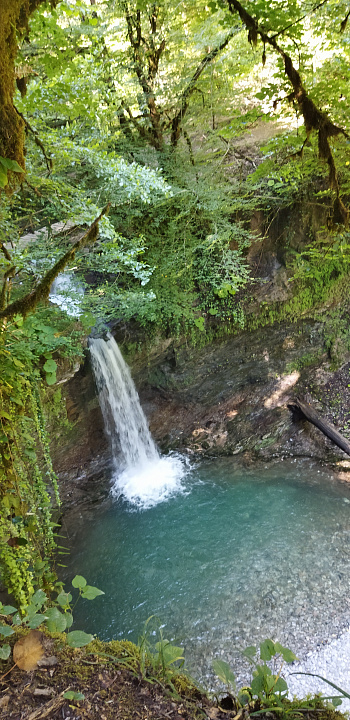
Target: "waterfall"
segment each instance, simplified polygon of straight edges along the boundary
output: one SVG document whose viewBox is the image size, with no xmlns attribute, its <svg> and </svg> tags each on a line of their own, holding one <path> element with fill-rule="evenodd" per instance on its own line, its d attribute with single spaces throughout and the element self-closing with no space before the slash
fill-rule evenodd
<svg viewBox="0 0 350 720">
<path fill-rule="evenodd" d="M 82 285 L 71 272 L 65 272 L 58 275 L 53 282 L 50 291 L 49 298 L 51 302 L 57 305 L 70 316 L 75 317 L 80 317 L 82 313 L 81 305 L 84 295 L 84 289 Z"/>
<path fill-rule="evenodd" d="M 113 337 L 108 333 L 108 340 L 101 339 L 89 339 L 89 345 L 95 378 L 106 431 L 109 438 L 114 466 L 112 494 L 116 496 L 122 496 L 134 505 L 145 509 L 167 499 L 175 493 L 184 489 L 182 483 L 185 467 L 184 460 L 176 455 L 161 457 L 152 438 L 145 416 L 141 407 L 138 395 L 129 370 Z"/>
</svg>

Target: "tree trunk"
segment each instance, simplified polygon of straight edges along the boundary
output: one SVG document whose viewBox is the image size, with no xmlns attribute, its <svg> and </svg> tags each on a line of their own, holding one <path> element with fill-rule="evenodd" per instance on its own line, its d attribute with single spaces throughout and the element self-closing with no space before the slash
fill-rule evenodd
<svg viewBox="0 0 350 720">
<path fill-rule="evenodd" d="M 333 442 L 346 453 L 350 456 L 350 442 L 345 438 L 327 421 L 319 416 L 315 410 L 311 405 L 297 399 L 287 406 L 292 412 L 297 413 L 300 419 L 305 418 L 319 429 Z"/>
</svg>

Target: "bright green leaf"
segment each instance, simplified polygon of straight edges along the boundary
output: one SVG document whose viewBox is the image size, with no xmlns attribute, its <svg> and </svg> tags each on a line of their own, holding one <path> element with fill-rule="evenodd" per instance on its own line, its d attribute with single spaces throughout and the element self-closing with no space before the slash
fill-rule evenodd
<svg viewBox="0 0 350 720">
<path fill-rule="evenodd" d="M 7 660 L 10 655 L 11 651 L 11 649 L 9 645 L 7 644 L 5 644 L 0 646 L 0 659 L 3 660 Z"/>
<path fill-rule="evenodd" d="M 83 588 L 87 585 L 87 581 L 86 580 L 83 576 L 77 575 L 73 578 L 72 582 L 72 586 L 75 588 L 79 588 L 81 589 Z"/>
<path fill-rule="evenodd" d="M 67 642 L 70 647 L 77 648 L 83 647 L 90 643 L 93 639 L 93 635 L 85 633 L 84 631 L 76 630 L 78 631 L 73 631 L 67 634 Z"/>
<path fill-rule="evenodd" d="M 63 632 L 66 628 L 66 621 L 65 616 L 55 607 L 51 607 L 46 612 L 47 618 L 46 624 L 50 632 Z"/>
<path fill-rule="evenodd" d="M 105 593 L 97 588 L 92 586 L 86 585 L 83 590 L 82 593 L 82 597 L 86 599 L 92 600 L 96 598 L 97 596 L 105 594 Z"/>
</svg>

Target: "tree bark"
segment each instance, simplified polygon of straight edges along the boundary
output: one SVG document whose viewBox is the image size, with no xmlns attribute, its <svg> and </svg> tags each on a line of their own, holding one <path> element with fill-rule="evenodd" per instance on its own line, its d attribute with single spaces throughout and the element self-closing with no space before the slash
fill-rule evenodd
<svg viewBox="0 0 350 720">
<path fill-rule="evenodd" d="M 327 421 L 324 418 L 320 417 L 313 407 L 310 404 L 297 399 L 288 405 L 288 408 L 293 412 L 298 413 L 299 419 L 304 418 L 317 427 L 327 437 L 346 453 L 350 456 L 350 442 L 345 438 Z"/>
<path fill-rule="evenodd" d="M 25 168 L 24 149 L 24 121 L 15 111 L 13 101 L 15 86 L 15 59 L 17 52 L 17 37 L 27 31 L 29 18 L 36 8 L 46 0 L 40 0 L 1 0 L 0 5 L 0 156 L 17 161 L 20 166 Z M 20 180 L 21 176 L 14 172 L 11 180 Z M 51 0 L 51 4 L 55 5 L 55 0 Z"/>
</svg>

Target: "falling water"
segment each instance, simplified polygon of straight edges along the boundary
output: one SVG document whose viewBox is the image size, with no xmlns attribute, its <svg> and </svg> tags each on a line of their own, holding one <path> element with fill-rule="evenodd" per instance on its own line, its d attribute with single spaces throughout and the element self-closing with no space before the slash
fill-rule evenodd
<svg viewBox="0 0 350 720">
<path fill-rule="evenodd" d="M 65 272 L 58 275 L 52 284 L 49 297 L 50 301 L 58 306 L 70 316 L 75 317 L 80 317 L 83 311 L 81 307 L 84 294 L 84 289 L 81 283 L 76 278 L 73 273 Z"/>
<path fill-rule="evenodd" d="M 139 507 L 147 508 L 167 499 L 176 492 L 185 490 L 182 483 L 185 467 L 184 460 L 174 455 L 165 457 L 161 457 L 151 436 L 146 419 L 141 407 L 136 389 L 127 366 L 113 337 L 108 334 L 108 340 L 98 339 L 91 339 L 89 344 L 94 372 L 99 395 L 99 400 L 107 433 L 109 438 L 115 470 L 113 478 L 112 494 L 121 496 Z"/>
</svg>

